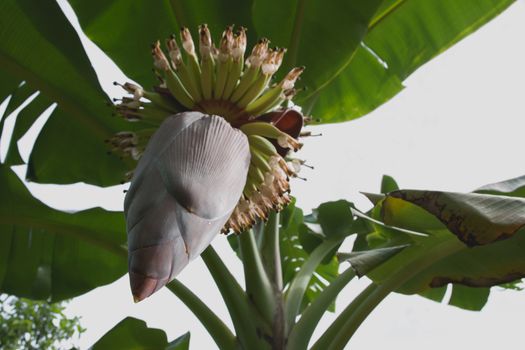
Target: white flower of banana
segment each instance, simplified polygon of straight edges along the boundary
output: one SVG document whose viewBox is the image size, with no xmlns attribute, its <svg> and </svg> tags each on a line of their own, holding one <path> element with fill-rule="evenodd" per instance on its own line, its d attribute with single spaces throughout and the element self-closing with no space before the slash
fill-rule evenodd
<svg viewBox="0 0 525 350">
<path fill-rule="evenodd" d="M 112 152 L 138 161 L 136 169 L 125 176 L 132 181 L 125 200 L 125 212 L 128 232 L 129 270 L 132 291 L 136 301 L 146 298 L 174 278 L 188 263 L 205 249 L 217 233 L 240 233 L 248 229 L 258 220 L 265 220 L 271 210 L 280 210 L 289 203 L 289 178 L 297 175 L 303 162 L 290 158 L 289 154 L 300 149 L 302 145 L 298 140 L 304 122 L 309 120 L 296 110 L 280 107 L 291 99 L 297 91 L 293 86 L 305 68 L 293 68 L 280 82 L 272 83 L 272 78 L 281 65 L 286 49 L 269 49 L 267 39 L 260 39 L 248 57 L 244 57 L 247 41 L 244 27 L 235 34 L 231 25 L 224 32 L 217 49 L 205 24 L 199 27 L 199 47 L 197 51 L 188 28 L 182 28 L 179 43 L 173 34 L 167 41 L 167 55 L 158 41 L 152 45 L 153 66 L 160 83 L 151 92 L 129 82 L 121 86 L 132 96 L 123 98 L 116 106 L 116 112 L 127 120 L 136 123 L 132 131 L 121 131 L 108 140 Z"/>
</svg>

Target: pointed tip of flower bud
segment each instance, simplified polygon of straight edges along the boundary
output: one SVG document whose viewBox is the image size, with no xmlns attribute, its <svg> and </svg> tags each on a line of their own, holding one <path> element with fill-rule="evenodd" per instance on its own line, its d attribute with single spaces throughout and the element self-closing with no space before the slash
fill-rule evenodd
<svg viewBox="0 0 525 350">
<path fill-rule="evenodd" d="M 166 284 L 167 280 L 161 280 L 144 276 L 140 274 L 130 271 L 129 273 L 130 281 L 130 285 L 133 296 L 134 302 L 137 303 L 149 297 L 150 296 Z"/>
</svg>

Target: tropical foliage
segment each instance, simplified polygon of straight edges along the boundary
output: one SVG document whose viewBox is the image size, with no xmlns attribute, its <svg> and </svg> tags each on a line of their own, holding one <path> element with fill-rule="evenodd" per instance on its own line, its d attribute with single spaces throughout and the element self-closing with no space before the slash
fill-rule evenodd
<svg viewBox="0 0 525 350">
<path fill-rule="evenodd" d="M 195 314 L 221 349 L 254 348 L 323 349 L 342 349 L 368 314 L 391 292 L 422 295 L 433 300 L 442 300 L 447 285 L 453 285 L 449 304 L 476 311 L 485 305 L 491 286 L 517 281 L 525 275 L 523 228 L 525 224 L 525 177 L 485 186 L 474 193 L 399 190 L 393 179 L 385 176 L 380 193 L 367 195 L 375 207 L 364 214 L 346 200 L 324 203 L 307 215 L 292 203 L 281 214 L 273 213 L 266 223 L 259 223 L 254 229 L 228 238 L 244 266 L 246 286 L 238 284 L 211 246 L 201 255 L 227 306 L 235 329 L 231 329 L 182 283 L 174 279 L 167 287 Z M 100 186 L 118 185 L 135 163 L 107 153 L 106 139 L 130 126 L 112 115 L 112 103 L 102 89 L 77 33 L 55 0 L 7 0 L 0 2 L 0 20 L 5 30 L 0 31 L 0 99 L 9 99 L 0 126 L 2 131 L 8 116 L 32 96 L 32 100 L 18 112 L 5 158 L 0 165 L 0 252 L 0 291 L 21 297 L 56 301 L 72 298 L 113 281 L 126 273 L 126 236 L 123 214 L 97 208 L 71 213 L 54 210 L 35 199 L 10 168 L 25 163 L 16 144 L 45 110 L 52 110 L 27 159 L 27 180 L 43 183 L 66 184 L 82 182 Z M 229 1 L 227 6 L 220 0 L 180 1 L 69 0 L 85 34 L 115 62 L 130 79 L 147 88 L 154 84 L 148 47 L 154 40 L 167 37 L 180 26 L 195 28 L 205 22 L 214 34 L 233 22 L 248 28 L 251 40 L 267 35 L 276 46 L 289 48 L 283 66 L 306 65 L 297 101 L 304 113 L 313 115 L 313 123 L 336 123 L 361 117 L 396 95 L 403 87 L 402 82 L 415 70 L 505 10 L 513 0 L 449 0 L 261 1 Z M 114 347 L 188 349 L 189 333 L 169 344 L 163 331 L 150 329 L 141 321 L 127 317 L 93 347 L 99 349 Z M 339 316 L 316 341 L 311 337 L 323 313 L 333 309 L 337 294 L 355 277 L 366 275 L 373 281 Z M 349 237 L 355 238 L 352 252 L 339 252 L 340 244 Z"/>
<path fill-rule="evenodd" d="M 85 330 L 80 326 L 78 317 L 69 318 L 64 313 L 65 303 L 50 303 L 46 301 L 36 301 L 2 294 L 0 297 L 0 330 L 1 348 L 7 350 L 30 349 L 28 350 L 45 349 L 55 350 L 64 349 L 73 349 L 73 337 L 77 338 Z"/>
</svg>

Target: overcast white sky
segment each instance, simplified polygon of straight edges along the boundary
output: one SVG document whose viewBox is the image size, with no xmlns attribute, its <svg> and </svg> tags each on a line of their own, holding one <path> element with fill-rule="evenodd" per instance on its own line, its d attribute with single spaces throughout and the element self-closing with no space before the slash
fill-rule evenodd
<svg viewBox="0 0 525 350">
<path fill-rule="evenodd" d="M 485 184 L 525 174 L 523 158 L 523 137 L 525 110 L 525 2 L 520 0 L 499 17 L 420 69 L 405 82 L 406 89 L 389 102 L 363 118 L 348 123 L 310 128 L 315 132 L 323 132 L 323 137 L 308 139 L 300 155 L 316 168 L 304 171 L 307 182 L 295 181 L 293 190 L 301 207 L 307 210 L 325 201 L 343 198 L 353 201 L 361 208 L 366 209 L 368 204 L 358 191 L 377 192 L 382 174 L 389 174 L 397 180 L 401 187 L 458 191 L 469 191 Z M 352 349 L 376 349 L 386 346 L 392 349 L 456 349 L 461 348 L 492 349 L 496 347 L 518 348 L 524 343 L 521 337 L 525 292 L 501 291 L 495 287 L 483 312 L 470 312 L 432 302 L 417 296 L 390 295 L 368 318 L 350 343 Z M 163 328 L 171 339 L 190 330 L 192 349 L 212 349 L 216 346 L 194 316 L 169 291 L 163 290 L 141 303 L 133 304 L 126 275 L 116 282 L 75 299 L 68 307 L 68 313 L 83 316 L 82 323 L 88 329 L 81 340 L 82 348 L 87 348 L 115 324 L 128 315 L 146 320 L 150 326 Z M 61 187 L 28 184 L 35 196 L 58 209 L 82 209 L 96 205 L 115 210 L 122 209 L 122 185 L 106 190 L 83 185 Z M 198 259 L 189 265 L 178 277 L 224 319 L 229 321 L 225 307 L 202 262 Z M 104 88 L 112 97 L 122 94 L 110 84 L 113 80 L 126 81 L 124 75 L 91 44 L 86 43 Z M 243 278 L 239 263 L 223 237 L 219 237 L 212 243 L 242 283 Z M 337 309 L 341 310 L 368 282 L 362 280 L 351 283 L 340 295 Z M 324 318 L 318 334 L 335 318 L 332 314 Z M 32 136 L 28 136 L 21 146 L 30 144 Z"/>
</svg>

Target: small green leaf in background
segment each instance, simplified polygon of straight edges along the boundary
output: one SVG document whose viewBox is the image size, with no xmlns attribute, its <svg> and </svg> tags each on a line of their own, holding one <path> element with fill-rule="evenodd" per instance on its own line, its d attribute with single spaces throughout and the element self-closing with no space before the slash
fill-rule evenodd
<svg viewBox="0 0 525 350">
<path fill-rule="evenodd" d="M 300 237 L 300 233 L 304 226 L 303 219 L 303 212 L 292 203 L 281 213 L 280 247 L 283 276 L 283 283 L 285 287 L 289 285 L 309 256 L 311 251 L 306 250 L 303 246 Z M 338 270 L 339 264 L 335 256 L 335 250 L 317 267 L 308 285 L 302 304 L 302 309 L 315 299 L 327 286 L 332 281 L 338 276 Z M 334 305 L 329 309 L 334 312 Z"/>
<path fill-rule="evenodd" d="M 399 189 L 399 187 L 397 183 L 394 179 L 394 178 L 388 175 L 383 175 L 380 192 L 383 194 L 385 194 Z"/>
<path fill-rule="evenodd" d="M 365 251 L 360 251 L 348 253 L 338 253 L 337 255 L 339 262 L 348 262 L 355 271 L 357 276 L 361 277 L 365 275 L 381 264 L 397 254 L 407 247 L 409 245 L 398 246 L 376 249 Z"/>
<path fill-rule="evenodd" d="M 187 333 L 168 344 L 165 332 L 159 329 L 147 327 L 146 322 L 132 317 L 127 317 L 105 334 L 92 348 L 92 350 L 113 350 L 117 349 L 136 350 L 159 350 L 163 349 L 176 350 L 188 350 L 190 334 Z"/>
<path fill-rule="evenodd" d="M 324 234 L 328 238 L 345 237 L 353 233 L 351 230 L 354 222 L 353 215 L 351 211 L 352 203 L 344 200 L 338 200 L 338 201 L 322 203 L 315 211 L 315 214 Z"/>
<path fill-rule="evenodd" d="M 439 249 L 444 244 L 453 244 L 457 247 L 456 251 L 435 261 L 396 291 L 408 294 L 418 293 L 433 300 L 442 301 L 447 284 L 452 284 L 452 296 L 448 304 L 471 310 L 479 310 L 485 305 L 491 287 L 497 285 L 518 281 L 525 276 L 525 199 L 511 196 L 469 193 L 456 193 L 432 191 L 400 190 L 389 193 L 376 207 L 372 212 L 374 219 L 382 221 L 386 224 L 411 230 L 427 233 L 427 237 L 405 235 L 411 241 L 412 246 L 407 248 L 367 275 L 379 284 L 400 269 L 409 269 L 414 258 L 424 256 Z M 381 247 L 390 247 L 399 244 L 399 237 L 404 236 L 403 232 L 390 232 L 389 235 L 382 235 Z M 508 188 L 509 181 L 498 184 L 493 184 L 485 188 Z M 380 225 L 375 225 L 376 231 L 370 235 L 377 235 L 377 231 L 382 229 Z M 510 191 L 517 190 L 519 186 L 511 186 Z"/>
<path fill-rule="evenodd" d="M 519 177 L 500 182 L 486 185 L 474 191 L 476 193 L 502 195 L 514 197 L 518 197 L 525 198 L 525 176 L 521 176 Z"/>
<path fill-rule="evenodd" d="M 188 350 L 189 348 L 190 337 L 190 333 L 188 332 L 170 342 L 166 348 L 166 350 Z"/>
</svg>

